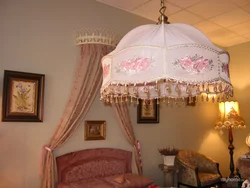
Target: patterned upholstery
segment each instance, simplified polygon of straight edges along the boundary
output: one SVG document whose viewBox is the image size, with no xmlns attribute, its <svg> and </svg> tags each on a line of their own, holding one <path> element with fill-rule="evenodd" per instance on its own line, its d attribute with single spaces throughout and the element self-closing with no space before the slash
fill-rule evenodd
<svg viewBox="0 0 250 188">
<path fill-rule="evenodd" d="M 110 148 L 97 148 L 93 149 L 87 149 L 70 153 L 60 156 L 56 158 L 58 177 L 58 183 L 69 183 L 76 182 L 82 180 L 86 180 L 94 178 L 101 178 L 114 175 L 126 173 L 131 173 L 131 168 L 132 152 L 118 149 Z"/>
<path fill-rule="evenodd" d="M 237 165 L 238 170 L 239 168 L 239 172 L 242 178 L 245 179 L 249 180 L 250 182 L 250 159 L 238 158 Z M 249 152 L 244 155 L 249 155 L 250 157 L 250 152 Z"/>
<path fill-rule="evenodd" d="M 101 178 L 118 174 L 122 174 L 126 172 L 126 165 L 125 161 L 112 159 L 113 160 L 103 159 L 101 160 L 90 161 L 88 162 L 82 161 L 80 165 L 78 162 L 78 164 L 74 166 L 70 166 L 71 169 L 69 171 L 66 167 L 66 173 L 61 173 L 65 175 L 64 176 L 63 178 L 65 183 L 76 182 L 80 180 L 85 180 L 95 178 Z"/>
<path fill-rule="evenodd" d="M 179 170 L 178 177 L 178 183 L 180 184 L 187 185 L 193 187 L 204 187 L 217 184 L 220 183 L 221 179 L 221 175 L 219 169 L 219 164 L 202 154 L 192 151 L 184 150 L 180 150 L 176 158 L 176 164 Z"/>
</svg>

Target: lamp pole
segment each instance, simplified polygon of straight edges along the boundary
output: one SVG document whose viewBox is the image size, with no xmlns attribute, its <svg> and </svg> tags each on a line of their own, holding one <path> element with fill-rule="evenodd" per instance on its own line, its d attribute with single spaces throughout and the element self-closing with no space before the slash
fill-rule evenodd
<svg viewBox="0 0 250 188">
<path fill-rule="evenodd" d="M 233 144 L 233 137 L 232 128 L 233 127 L 229 126 L 229 145 L 228 147 L 230 155 L 230 176 L 228 177 L 233 178 L 235 174 L 234 173 L 234 159 L 233 161 L 234 148 L 235 148 Z"/>
</svg>

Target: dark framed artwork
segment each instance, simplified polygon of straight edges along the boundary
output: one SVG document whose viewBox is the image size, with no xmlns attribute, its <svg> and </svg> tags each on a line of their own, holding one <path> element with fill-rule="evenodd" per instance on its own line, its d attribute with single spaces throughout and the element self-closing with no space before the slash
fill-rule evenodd
<svg viewBox="0 0 250 188">
<path fill-rule="evenodd" d="M 85 134 L 84 139 L 87 140 L 105 140 L 106 138 L 106 121 L 85 121 Z"/>
<path fill-rule="evenodd" d="M 195 106 L 196 104 L 196 97 L 188 97 L 184 100 L 186 101 L 186 106 Z"/>
<path fill-rule="evenodd" d="M 41 74 L 30 73 L 5 70 L 4 72 L 4 76 L 2 108 L 2 121 L 7 122 L 43 122 L 44 98 L 44 93 L 45 75 Z"/>
<path fill-rule="evenodd" d="M 157 101 L 156 99 L 148 100 L 141 100 L 140 98 L 137 108 L 137 123 L 159 123 L 159 105 L 157 105 Z"/>
</svg>

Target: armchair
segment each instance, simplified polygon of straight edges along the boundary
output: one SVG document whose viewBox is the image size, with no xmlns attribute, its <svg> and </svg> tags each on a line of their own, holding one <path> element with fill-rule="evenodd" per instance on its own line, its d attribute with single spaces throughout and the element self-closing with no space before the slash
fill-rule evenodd
<svg viewBox="0 0 250 188">
<path fill-rule="evenodd" d="M 180 150 L 176 158 L 175 162 L 178 169 L 179 170 L 178 175 L 178 186 L 180 185 L 184 185 L 190 187 L 210 187 L 214 185 L 221 185 L 221 174 L 219 170 L 219 164 L 214 161 L 206 156 L 196 152 L 187 150 Z"/>
<path fill-rule="evenodd" d="M 237 162 L 237 166 L 236 164 L 238 170 L 239 170 L 240 177 L 244 180 L 246 180 L 250 181 L 250 159 L 248 157 L 250 156 L 250 152 L 246 153 L 245 155 L 242 155 L 246 157 L 242 157 L 238 158 Z"/>
</svg>

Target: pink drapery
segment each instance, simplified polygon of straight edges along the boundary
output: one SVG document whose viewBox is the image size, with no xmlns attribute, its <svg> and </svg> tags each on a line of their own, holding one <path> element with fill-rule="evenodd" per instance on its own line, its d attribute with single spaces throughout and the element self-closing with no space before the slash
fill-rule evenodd
<svg viewBox="0 0 250 188">
<path fill-rule="evenodd" d="M 134 150 L 135 160 L 137 168 L 138 173 L 141 174 L 142 174 L 143 171 L 142 166 L 141 149 L 139 141 L 137 140 L 136 139 L 133 129 L 132 123 L 131 122 L 128 108 L 126 104 L 115 103 L 114 105 L 113 103 L 113 108 L 115 111 L 121 127 L 123 131 L 125 136 L 129 143 L 133 146 Z"/>
<path fill-rule="evenodd" d="M 99 90 L 101 83 L 102 79 L 102 68 L 100 64 L 102 57 L 112 51 L 114 47 L 100 44 L 85 44 L 81 46 L 81 57 L 78 65 L 76 71 L 75 79 L 72 88 L 70 97 L 67 103 L 67 105 L 62 117 L 59 123 L 56 131 L 48 145 L 43 147 L 42 170 L 42 181 L 41 188 L 55 188 L 55 169 L 55 159 L 53 153 L 53 151 L 61 146 L 67 141 L 77 128 L 83 120 L 89 109 L 95 97 Z"/>
</svg>

